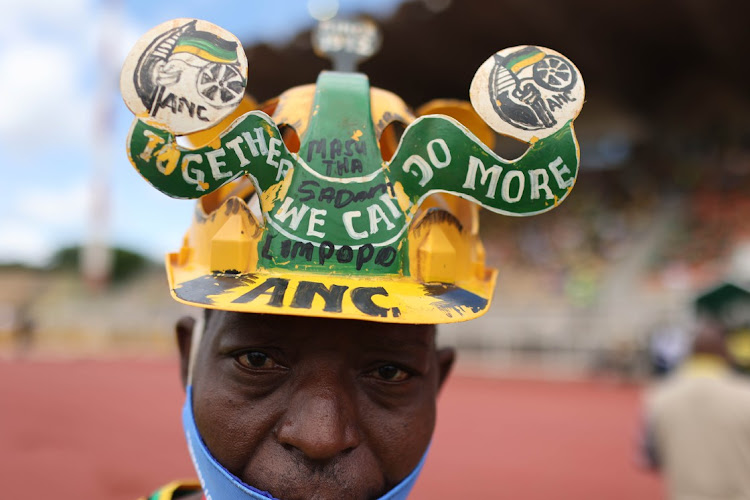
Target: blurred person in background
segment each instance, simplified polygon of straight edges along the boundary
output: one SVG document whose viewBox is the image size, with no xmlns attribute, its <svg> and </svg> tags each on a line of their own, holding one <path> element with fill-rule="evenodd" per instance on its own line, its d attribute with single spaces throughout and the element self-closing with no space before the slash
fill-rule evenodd
<svg viewBox="0 0 750 500">
<path fill-rule="evenodd" d="M 731 500 L 750 499 L 750 380 L 734 372 L 728 360 L 726 345 L 726 329 L 719 323 L 706 321 L 701 324 L 693 343 L 692 352 L 683 365 L 647 393 L 645 400 L 645 433 L 642 452 L 648 466 L 662 472 L 665 476 L 670 498 L 674 500 Z"/>
<path fill-rule="evenodd" d="M 34 322 L 29 312 L 31 305 L 30 300 L 19 305 L 14 312 L 13 317 L 13 336 L 15 347 L 15 352 L 18 357 L 24 357 L 32 352 L 34 340 Z"/>
<path fill-rule="evenodd" d="M 739 372 L 750 376 L 750 288 L 749 283 L 742 279 L 743 274 L 735 275 L 732 280 L 723 282 L 699 294 L 695 301 L 694 307 L 699 318 L 719 324 L 725 331 L 726 348 L 729 361 L 733 368 Z"/>
<path fill-rule="evenodd" d="M 662 377 L 668 374 L 682 362 L 689 351 L 690 347 L 689 334 L 676 324 L 664 324 L 654 330 L 648 340 L 649 361 L 651 374 L 658 377 Z"/>
</svg>

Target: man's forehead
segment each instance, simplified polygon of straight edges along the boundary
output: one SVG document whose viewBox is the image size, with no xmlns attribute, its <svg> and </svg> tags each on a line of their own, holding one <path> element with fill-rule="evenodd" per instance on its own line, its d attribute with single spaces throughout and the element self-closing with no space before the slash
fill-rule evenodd
<svg viewBox="0 0 750 500">
<path fill-rule="evenodd" d="M 364 347 L 413 348 L 428 349 L 434 347 L 435 325 L 420 325 L 381 323 L 352 320 L 244 313 L 214 310 L 206 313 L 206 333 L 217 341 L 223 338 L 241 339 L 250 337 L 257 341 L 287 340 L 291 342 L 308 340 L 322 337 L 334 333 L 346 333 L 351 340 Z"/>
</svg>

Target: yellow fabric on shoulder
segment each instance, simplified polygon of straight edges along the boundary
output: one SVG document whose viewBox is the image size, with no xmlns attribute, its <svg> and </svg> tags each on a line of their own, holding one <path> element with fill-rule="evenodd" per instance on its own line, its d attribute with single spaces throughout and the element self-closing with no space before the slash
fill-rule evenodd
<svg viewBox="0 0 750 500">
<path fill-rule="evenodd" d="M 693 354 L 683 365 L 682 370 L 690 376 L 701 377 L 720 377 L 725 375 L 729 370 L 729 365 L 724 359 L 719 356 L 708 354 Z"/>
<path fill-rule="evenodd" d="M 182 497 L 184 494 L 199 492 L 201 491 L 201 486 L 199 481 L 194 479 L 189 480 L 177 480 L 169 483 L 156 491 L 147 497 L 142 497 L 138 500 L 171 500 Z"/>
</svg>

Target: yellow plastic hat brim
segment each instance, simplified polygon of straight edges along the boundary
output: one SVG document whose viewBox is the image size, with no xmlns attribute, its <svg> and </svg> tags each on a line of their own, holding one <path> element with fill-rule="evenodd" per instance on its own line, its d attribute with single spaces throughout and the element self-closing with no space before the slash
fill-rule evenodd
<svg viewBox="0 0 750 500">
<path fill-rule="evenodd" d="M 361 277 L 282 272 L 277 273 L 231 274 L 205 273 L 204 270 L 173 265 L 176 254 L 167 258 L 167 270 L 171 294 L 178 302 L 197 307 L 238 312 L 348 319 L 390 323 L 417 324 L 443 324 L 473 320 L 489 310 L 497 276 L 497 270 L 487 270 L 483 280 L 474 280 L 453 284 L 423 284 L 406 277 L 398 278 L 369 276 Z"/>
</svg>

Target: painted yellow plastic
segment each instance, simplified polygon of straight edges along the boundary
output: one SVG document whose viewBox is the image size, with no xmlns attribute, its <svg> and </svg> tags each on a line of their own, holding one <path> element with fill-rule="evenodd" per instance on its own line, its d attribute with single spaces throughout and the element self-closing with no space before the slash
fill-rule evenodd
<svg viewBox="0 0 750 500">
<path fill-rule="evenodd" d="M 472 215 L 473 204 L 460 198 L 445 194 L 428 197 L 408 232 L 411 275 L 423 282 L 439 282 L 461 284 L 474 280 L 483 280 L 486 276 L 484 265 L 484 249 L 473 226 L 476 222 Z"/>
<path fill-rule="evenodd" d="M 232 214 L 211 239 L 210 262 L 210 270 L 235 270 L 242 273 L 256 271 L 258 240 L 252 237 L 253 230 L 252 223 L 241 213 Z"/>
<path fill-rule="evenodd" d="M 241 198 L 231 197 L 209 215 L 204 212 L 199 203 L 194 220 L 183 244 L 183 248 L 178 255 L 188 257 L 177 258 L 175 265 L 197 270 L 200 274 L 205 275 L 217 270 L 222 271 L 252 272 L 256 270 L 258 261 L 257 248 L 262 234 L 260 225 L 245 202 Z"/>
<path fill-rule="evenodd" d="M 253 195 L 254 188 L 249 179 L 242 177 L 201 198 L 196 208 L 195 217 L 179 252 L 169 255 L 167 261 L 168 276 L 172 293 L 176 300 L 190 305 L 234 311 L 356 319 L 397 323 L 437 324 L 470 320 L 479 316 L 489 307 L 496 280 L 496 271 L 484 268 L 485 252 L 478 235 L 478 206 L 459 197 L 443 193 L 431 196 L 422 203 L 409 229 L 409 276 L 367 276 L 332 276 L 258 269 L 258 248 L 262 236 L 261 221 L 256 219 L 245 201 Z M 305 132 L 313 104 L 315 85 L 307 85 L 287 90 L 272 105 L 274 122 L 291 125 L 300 136 Z M 399 97 L 381 89 L 371 88 L 371 113 L 378 137 L 393 120 L 409 125 L 415 118 Z M 322 298 L 316 295 L 309 309 L 290 307 L 299 282 L 311 280 L 327 285 L 347 286 L 341 312 L 327 312 Z M 494 135 L 465 101 L 434 101 L 420 108 L 420 113 L 442 113 L 457 119 L 490 146 L 494 143 Z M 258 281 L 278 276 L 290 281 L 281 307 L 269 305 L 265 296 L 246 304 L 233 302 L 258 285 L 242 279 L 240 275 L 257 272 Z M 439 298 L 432 296 L 425 284 L 453 284 L 486 300 L 486 306 L 479 310 L 441 306 Z M 384 287 L 388 296 L 375 295 L 373 302 L 380 307 L 399 312 L 382 317 L 365 314 L 357 308 L 348 293 L 359 287 Z M 176 291 L 183 284 L 194 279 L 215 280 L 216 292 L 200 303 L 179 298 Z M 248 97 L 233 115 L 216 127 L 187 136 L 192 145 L 199 146 L 208 144 L 234 119 L 258 105 Z M 280 194 L 268 190 L 260 201 L 268 203 L 267 197 L 277 198 Z M 212 275 L 216 271 L 224 272 L 222 281 Z M 231 273 L 238 273 L 235 285 Z M 283 189 L 287 183 L 281 183 L 277 189 Z"/>
<path fill-rule="evenodd" d="M 310 84 L 292 88 L 284 92 L 278 97 L 272 117 L 275 123 L 279 125 L 285 124 L 293 127 L 298 135 L 303 136 L 306 131 L 310 114 L 314 100 L 316 88 L 314 84 Z"/>
<path fill-rule="evenodd" d="M 305 134 L 311 114 L 314 101 L 316 88 L 314 84 L 310 84 L 292 88 L 282 93 L 276 101 L 273 107 L 272 119 L 279 125 L 285 124 L 293 127 L 300 138 Z M 382 132 L 392 121 L 401 121 L 404 125 L 408 125 L 414 120 L 414 116 L 404 102 L 396 95 L 383 89 L 372 87 L 370 91 L 371 97 L 371 116 L 375 127 L 376 135 L 379 139 Z"/>
<path fill-rule="evenodd" d="M 451 238 L 446 233 L 450 231 L 450 228 L 443 225 L 435 225 L 427 234 L 416 253 L 417 257 L 418 280 L 425 282 L 431 282 L 456 283 L 457 268 L 456 264 L 458 256 L 456 250 L 451 242 Z"/>
<path fill-rule="evenodd" d="M 425 104 L 417 109 L 417 115 L 421 116 L 429 114 L 442 114 L 454 118 L 467 128 L 486 145 L 491 149 L 494 147 L 496 137 L 495 133 L 481 118 L 476 112 L 470 103 L 466 101 L 446 99 L 436 99 Z"/>
<path fill-rule="evenodd" d="M 206 197 L 197 205 L 194 221 L 184 240 L 181 250 L 168 256 L 167 266 L 170 288 L 176 300 L 190 305 L 235 311 L 355 319 L 396 323 L 438 324 L 470 320 L 481 315 L 489 306 L 495 285 L 496 271 L 484 268 L 484 250 L 474 228 L 476 222 L 466 200 L 448 195 L 430 197 L 429 210 L 422 210 L 411 226 L 408 234 L 410 253 L 410 276 L 369 277 L 316 275 L 300 272 L 281 272 L 257 269 L 258 247 L 262 233 L 260 225 L 243 199 L 232 197 L 217 207 L 217 200 Z M 189 281 L 200 278 L 211 281 L 216 270 L 245 274 L 257 272 L 258 281 L 277 276 L 291 281 L 282 307 L 270 306 L 261 299 L 246 304 L 232 302 L 251 290 L 255 284 L 249 284 L 238 277 L 235 286 L 227 286 L 226 281 L 216 283 L 216 293 L 210 295 L 206 302 L 193 302 L 178 297 L 175 289 Z M 344 298 L 341 313 L 325 312 L 322 298 L 316 297 L 310 309 L 299 309 L 290 306 L 298 282 L 312 280 L 328 286 L 335 284 L 352 290 L 358 287 L 385 287 L 388 295 L 373 298 L 377 305 L 387 309 L 397 308 L 401 313 L 397 316 L 375 317 L 362 313 L 347 294 Z M 487 300 L 486 306 L 476 311 L 466 308 L 439 308 L 439 299 L 431 296 L 424 284 L 450 283 Z M 225 193 L 235 193 L 247 189 L 238 181 L 235 186 L 225 187 Z M 464 225 L 457 215 L 470 223 Z M 213 209 L 208 213 L 203 209 L 207 206 Z M 224 277 L 231 280 L 231 274 L 224 273 Z"/>
<path fill-rule="evenodd" d="M 290 280 L 281 307 L 269 305 L 267 296 L 262 296 L 251 303 L 234 302 L 257 285 L 244 282 L 241 276 L 237 276 L 237 286 L 228 287 L 216 280 L 213 284 L 217 293 L 209 295 L 206 304 L 182 299 L 175 293 L 181 284 L 197 278 L 205 277 L 209 280 L 216 278 L 205 274 L 193 267 L 181 267 L 173 265 L 178 254 L 169 254 L 167 265 L 168 279 L 173 298 L 179 302 L 189 305 L 228 311 L 351 319 L 390 323 L 417 324 L 438 324 L 468 321 L 481 316 L 490 306 L 497 275 L 496 271 L 488 272 L 483 280 L 475 280 L 464 283 L 461 288 L 486 300 L 486 306 L 477 310 L 466 308 L 441 307 L 439 298 L 428 293 L 424 284 L 409 278 L 390 278 L 386 280 L 373 276 L 362 278 L 350 276 L 312 275 L 308 273 L 264 273 L 258 282 L 271 278 L 278 277 Z M 317 295 L 309 309 L 292 307 L 292 301 L 300 282 L 313 280 L 329 288 L 333 285 L 346 286 L 348 291 L 344 294 L 341 312 L 324 311 L 324 300 Z M 382 287 L 388 295 L 375 295 L 372 300 L 379 307 L 390 310 L 387 316 L 374 316 L 366 314 L 357 308 L 351 297 L 351 291 L 359 287 Z M 394 308 L 400 311 L 398 315 L 391 314 Z"/>
<path fill-rule="evenodd" d="M 221 121 L 216 125 L 208 129 L 183 136 L 187 141 L 191 148 L 200 148 L 206 146 L 216 139 L 223 132 L 227 129 L 232 122 L 247 112 L 258 109 L 258 104 L 250 95 L 245 94 L 237 109 Z"/>
<path fill-rule="evenodd" d="M 410 124 L 415 119 L 413 114 L 403 100 L 394 93 L 378 88 L 373 87 L 371 90 L 371 113 L 376 133 L 376 137 L 380 138 L 381 133 L 392 121 L 400 121 L 406 126 Z"/>
</svg>

